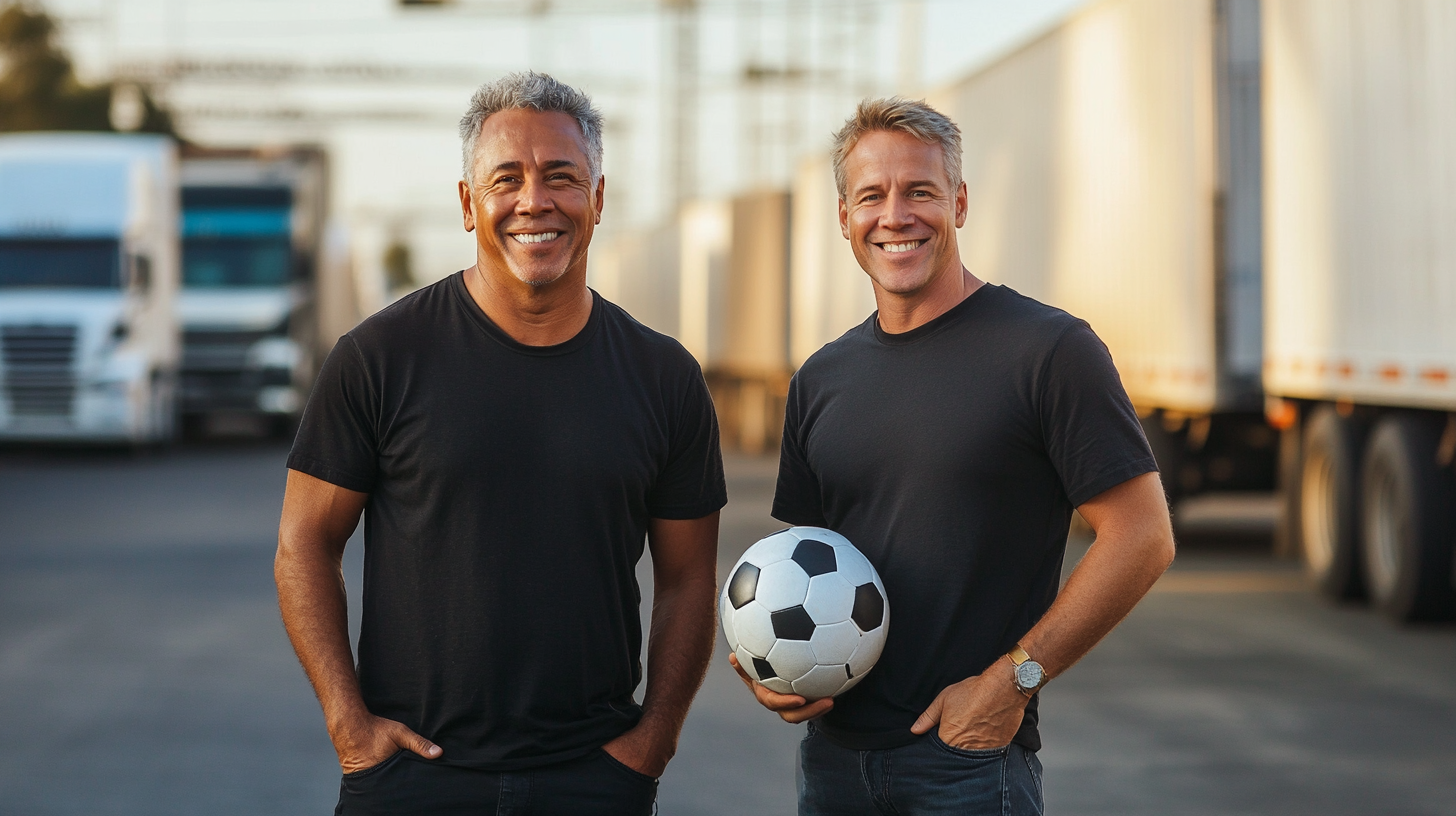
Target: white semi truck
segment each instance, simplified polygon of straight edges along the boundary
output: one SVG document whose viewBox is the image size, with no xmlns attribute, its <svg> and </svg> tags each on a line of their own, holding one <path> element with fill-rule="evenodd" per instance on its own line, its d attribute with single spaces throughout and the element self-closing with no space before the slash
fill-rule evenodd
<svg viewBox="0 0 1456 816">
<path fill-rule="evenodd" d="M 958 237 L 964 264 L 975 274 L 1086 318 L 1108 345 L 1156 452 L 1170 499 L 1202 491 L 1272 489 L 1278 436 L 1265 422 L 1261 384 L 1262 342 L 1259 49 L 1258 0 L 1101 0 L 1075 12 L 1053 28 L 967 77 L 931 92 L 927 100 L 958 123 L 963 133 L 963 174 L 969 190 L 968 218 Z M 794 183 L 791 343 L 795 363 L 864 318 L 874 308 L 869 286 L 839 233 L 828 157 L 817 157 L 803 163 Z"/>
<path fill-rule="evenodd" d="M 147 444 L 168 441 L 175 433 L 175 398 L 180 344 L 176 312 L 178 273 L 176 149 L 169 138 L 149 135 L 33 133 L 0 136 L 0 398 L 0 441 Z"/>
<path fill-rule="evenodd" d="M 1266 111 L 1266 319 L 1264 380 L 1271 420 L 1284 429 L 1281 462 L 1287 540 L 1304 558 L 1325 592 L 1342 597 L 1368 595 L 1377 607 L 1398 618 L 1441 618 L 1456 614 L 1456 334 L 1456 12 L 1449 3 L 1415 0 L 1265 0 L 1263 5 Z"/>
<path fill-rule="evenodd" d="M 182 161 L 182 193 L 183 287 L 179 305 L 183 324 L 182 411 L 188 421 L 240 415 L 266 420 L 273 430 L 285 433 L 301 411 L 316 372 L 320 341 L 317 318 L 319 269 L 325 214 L 325 164 L 318 150 L 255 151 L 191 149 Z"/>
<path fill-rule="evenodd" d="M 1333 597 L 1368 597 L 1400 620 L 1456 614 L 1456 222 L 1456 20 L 1449 3 L 1395 0 L 1099 0 L 986 67 L 928 95 L 962 127 L 970 212 L 959 242 L 968 269 L 1085 318 L 1108 344 L 1156 451 L 1170 496 L 1212 489 L 1278 486 L 1284 507 L 1277 547 L 1304 559 L 1319 588 Z M 827 160 L 805 162 L 795 186 L 792 326 L 796 361 L 868 314 L 867 285 L 837 234 Z"/>
</svg>

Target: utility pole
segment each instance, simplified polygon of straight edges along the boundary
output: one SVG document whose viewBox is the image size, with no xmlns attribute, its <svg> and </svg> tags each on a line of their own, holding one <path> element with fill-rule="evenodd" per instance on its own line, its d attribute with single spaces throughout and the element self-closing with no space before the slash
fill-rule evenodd
<svg viewBox="0 0 1456 816">
<path fill-rule="evenodd" d="M 924 0 L 900 0 L 899 18 L 900 22 L 898 49 L 898 71 L 896 92 L 902 96 L 911 97 L 918 95 L 922 82 L 924 11 Z"/>
<path fill-rule="evenodd" d="M 670 18 L 670 136 L 668 173 L 671 211 L 675 212 L 696 194 L 698 92 L 698 42 L 699 0 L 662 0 Z"/>
</svg>

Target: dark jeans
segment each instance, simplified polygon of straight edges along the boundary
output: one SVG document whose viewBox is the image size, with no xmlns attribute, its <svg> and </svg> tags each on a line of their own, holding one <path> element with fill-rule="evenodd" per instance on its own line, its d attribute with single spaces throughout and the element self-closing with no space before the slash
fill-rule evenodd
<svg viewBox="0 0 1456 816">
<path fill-rule="evenodd" d="M 522 771 L 494 772 L 442 765 L 399 752 L 375 767 L 344 775 L 336 816 L 380 816 L 400 814 L 427 816 L 646 816 L 653 812 L 658 781 L 621 764 L 599 748 L 581 759 Z"/>
<path fill-rule="evenodd" d="M 1034 752 L 1014 744 L 999 749 L 967 750 L 950 747 L 933 731 L 911 745 L 893 749 L 857 751 L 839 747 L 809 724 L 808 734 L 800 744 L 799 816 L 928 816 L 944 814 L 962 816 L 1040 816 L 1043 812 L 1041 765 Z"/>
</svg>

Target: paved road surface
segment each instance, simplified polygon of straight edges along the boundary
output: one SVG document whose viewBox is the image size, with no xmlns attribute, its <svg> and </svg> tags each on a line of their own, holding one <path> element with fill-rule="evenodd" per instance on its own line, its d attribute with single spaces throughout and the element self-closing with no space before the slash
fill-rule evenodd
<svg viewBox="0 0 1456 816">
<path fill-rule="evenodd" d="M 285 450 L 275 445 L 211 445 L 138 458 L 123 454 L 0 452 L 0 814 L 315 814 L 331 812 L 338 774 L 315 703 L 284 639 L 274 605 L 271 564 Z M 1043 704 L 1048 806 L 1053 814 L 1454 813 L 1456 807 L 1456 627 L 1397 628 L 1361 610 L 1329 606 L 1306 593 L 1297 572 L 1250 549 L 1221 547 L 1204 507 L 1204 546 L 1187 548 L 1157 591 L 1094 654 L 1047 690 Z M 790 814 L 793 808 L 793 753 L 800 732 L 753 706 L 719 654 L 684 732 L 681 751 L 660 788 L 662 814 Z M 779 527 L 766 514 L 772 486 L 773 463 L 738 459 L 732 463 L 720 574 L 752 540 Z M 358 547 L 352 546 L 349 579 L 358 580 Z"/>
</svg>

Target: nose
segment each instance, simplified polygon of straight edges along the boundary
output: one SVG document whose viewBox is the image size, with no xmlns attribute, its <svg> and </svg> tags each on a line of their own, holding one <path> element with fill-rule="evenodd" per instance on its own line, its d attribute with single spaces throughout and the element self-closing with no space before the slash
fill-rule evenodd
<svg viewBox="0 0 1456 816">
<path fill-rule="evenodd" d="M 899 195 L 890 195 L 882 212 L 879 225 L 886 229 L 901 229 L 911 226 L 914 222 L 914 215 L 906 202 Z"/>
<path fill-rule="evenodd" d="M 521 216 L 537 216 L 554 211 L 554 202 L 549 187 L 538 177 L 534 174 L 529 174 L 520 188 L 516 202 L 515 213 Z"/>
</svg>

